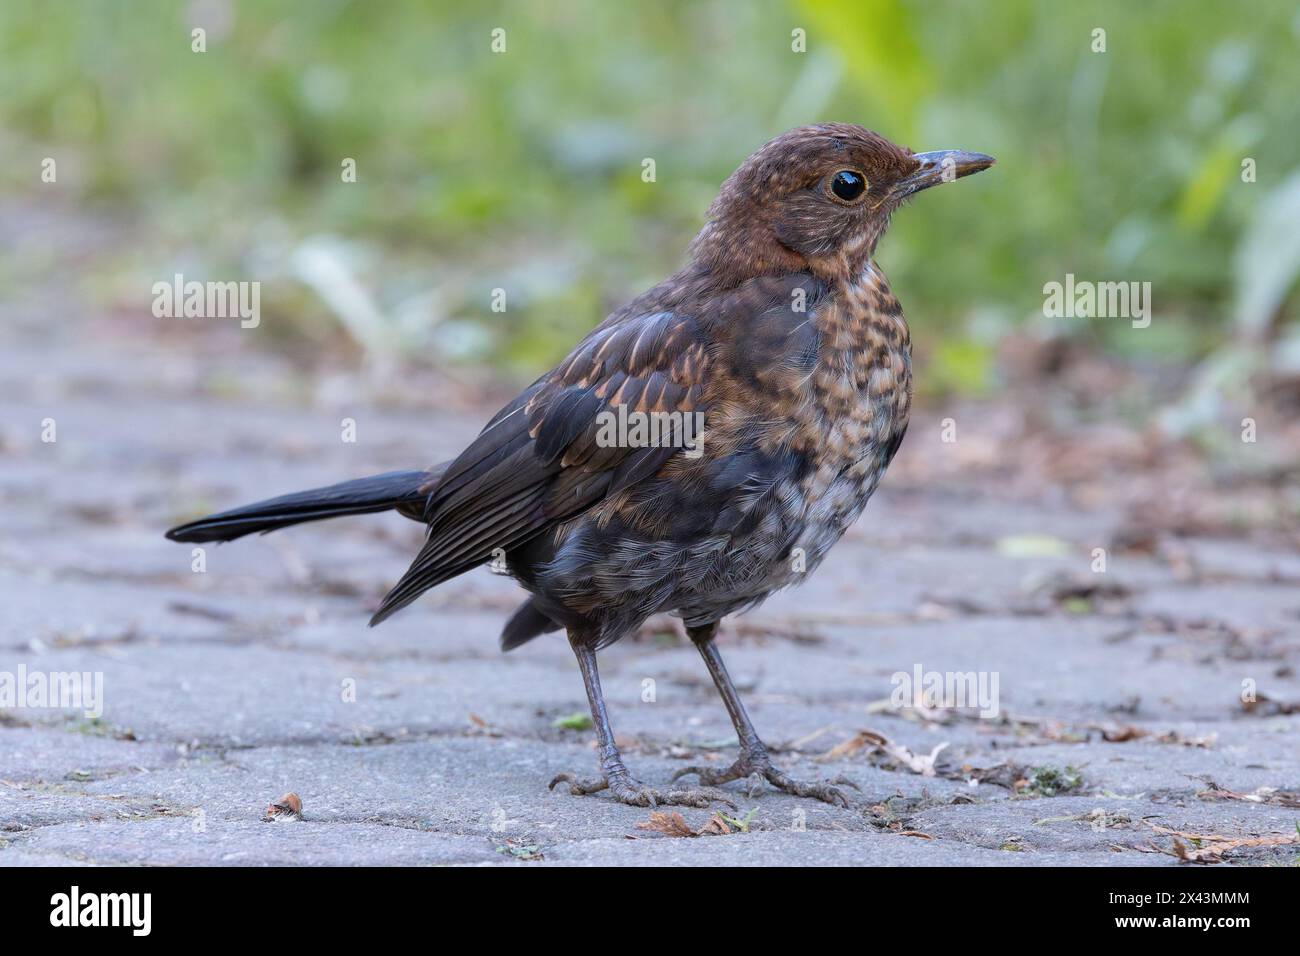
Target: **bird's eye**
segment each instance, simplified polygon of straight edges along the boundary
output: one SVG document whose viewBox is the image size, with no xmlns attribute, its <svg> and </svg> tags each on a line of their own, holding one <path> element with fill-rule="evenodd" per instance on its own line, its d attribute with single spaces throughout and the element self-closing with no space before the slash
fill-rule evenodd
<svg viewBox="0 0 1300 956">
<path fill-rule="evenodd" d="M 867 181 L 861 173 L 851 170 L 843 170 L 834 174 L 829 183 L 830 191 L 839 199 L 845 202 L 854 202 L 862 196 L 867 187 Z"/>
</svg>

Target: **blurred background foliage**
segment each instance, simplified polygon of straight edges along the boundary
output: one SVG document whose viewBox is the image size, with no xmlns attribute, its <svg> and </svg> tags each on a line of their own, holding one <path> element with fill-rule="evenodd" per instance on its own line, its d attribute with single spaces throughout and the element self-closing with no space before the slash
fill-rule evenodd
<svg viewBox="0 0 1300 956">
<path fill-rule="evenodd" d="M 860 122 L 916 149 L 960 147 L 994 153 L 1000 165 L 957 189 L 925 195 L 898 217 L 878 256 L 905 305 L 930 386 L 975 393 L 997 384 L 992 351 L 1014 329 L 1078 337 L 1107 350 L 1150 360 L 1206 360 L 1242 342 L 1279 338 L 1300 261 L 1300 15 L 1292 3 L 1247 2 L 957 3 L 850 0 L 619 3 L 596 0 L 484 3 L 246 0 L 51 2 L 6 0 L 0 10 L 0 199 L 50 202 L 37 175 L 42 157 L 57 157 L 61 200 L 128 226 L 132 237 L 76 278 L 112 308 L 147 317 L 150 285 L 179 271 L 190 279 L 261 279 L 264 341 L 303 353 L 337 344 L 371 357 L 485 364 L 518 378 L 535 375 L 613 307 L 677 269 L 721 180 L 755 147 L 790 126 L 831 119 Z M 1140 332 L 1122 320 L 1044 320 L 1042 286 L 1070 272 L 1083 279 L 1151 281 L 1156 319 Z M 17 284 L 36 262 L 0 268 L 0 283 Z M 206 29 L 207 53 L 191 52 L 191 28 Z M 343 158 L 356 159 L 357 183 L 340 181 Z M 491 311 L 491 289 L 506 289 L 508 311 Z M 491 53 L 491 31 L 506 30 L 506 52 Z M 1242 182 L 1244 158 L 1255 160 L 1258 182 Z M 806 30 L 806 53 L 792 52 L 793 30 Z M 642 182 L 643 159 L 655 159 L 656 182 Z M 1094 28 L 1105 29 L 1106 52 L 1093 52 Z"/>
</svg>

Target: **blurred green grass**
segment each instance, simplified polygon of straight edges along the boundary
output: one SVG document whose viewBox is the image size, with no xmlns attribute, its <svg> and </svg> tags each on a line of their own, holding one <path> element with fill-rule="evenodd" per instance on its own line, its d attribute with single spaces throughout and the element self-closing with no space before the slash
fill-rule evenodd
<svg viewBox="0 0 1300 956">
<path fill-rule="evenodd" d="M 521 374 L 556 358 L 607 311 L 677 268 L 719 183 L 754 147 L 790 126 L 830 119 L 860 122 L 916 149 L 963 147 L 997 155 L 997 169 L 954 189 L 924 196 L 899 215 L 879 254 L 942 386 L 975 392 L 990 385 L 990 349 L 1004 332 L 1041 319 L 1042 284 L 1064 276 L 1152 281 L 1159 334 L 1134 335 L 1126 322 L 1097 320 L 1080 333 L 1118 352 L 1200 357 L 1249 327 L 1240 248 L 1287 178 L 1299 170 L 1300 15 L 1287 4 L 1194 2 L 1067 4 L 1021 0 L 991 4 L 849 0 L 623 4 L 584 0 L 463 4 L 196 0 L 189 4 L 7 1 L 0 9 L 0 140 L 11 160 L 0 169 L 0 197 L 41 202 L 40 159 L 58 157 L 61 194 L 129 225 L 137 237 L 83 277 L 125 308 L 138 308 L 152 281 L 172 276 L 262 279 L 267 339 L 289 349 L 345 329 L 367 350 L 489 364 Z M 1275 269 L 1284 297 L 1296 275 L 1286 259 Z M 191 52 L 190 29 L 207 29 L 207 53 Z M 1240 162 L 1255 159 L 1259 182 L 1242 183 Z M 342 183 L 339 163 L 356 159 L 357 183 Z M 506 29 L 506 53 L 491 53 L 491 31 Z M 492 289 L 506 289 L 508 311 L 491 311 Z M 657 182 L 642 182 L 642 159 L 655 159 Z M 806 30 L 807 53 L 791 51 L 794 29 Z M 1106 29 L 1106 53 L 1091 51 L 1096 27 Z"/>
</svg>

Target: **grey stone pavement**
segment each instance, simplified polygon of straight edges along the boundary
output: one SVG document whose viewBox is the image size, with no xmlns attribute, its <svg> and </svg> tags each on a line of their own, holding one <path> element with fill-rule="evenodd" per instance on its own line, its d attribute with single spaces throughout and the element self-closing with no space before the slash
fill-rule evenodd
<svg viewBox="0 0 1300 956">
<path fill-rule="evenodd" d="M 859 523 L 811 580 L 727 625 L 721 646 L 759 729 L 794 776 L 853 780 L 849 810 L 728 784 L 736 806 L 728 835 L 672 836 L 642 827 L 652 811 L 546 789 L 556 772 L 595 770 L 590 730 L 565 726 L 587 710 L 576 665 L 559 634 L 502 656 L 497 633 L 521 592 L 485 568 L 447 584 L 380 628 L 367 629 L 366 616 L 418 547 L 420 528 L 394 515 L 346 519 L 206 549 L 206 571 L 192 571 L 192 549 L 163 540 L 165 527 L 208 509 L 453 455 L 493 410 L 477 398 L 451 408 L 373 376 L 339 372 L 324 383 L 232 334 L 195 343 L 186 329 L 138 335 L 139 317 L 44 324 L 47 301 L 9 304 L 0 368 L 0 673 L 102 673 L 103 711 L 0 706 L 0 864 L 1012 865 L 1181 866 L 1176 847 L 1231 864 L 1296 865 L 1300 746 L 1300 556 L 1246 539 L 1186 537 L 1176 553 L 1117 546 L 1125 519 L 1120 510 L 1000 493 L 987 482 L 909 480 L 924 457 L 944 455 L 937 416 L 920 415 L 897 465 Z M 602 673 L 616 730 L 634 774 L 657 787 L 688 762 L 729 763 L 735 736 L 697 655 L 665 619 L 602 654 Z M 891 707 L 892 674 L 924 670 L 997 674 L 998 714 Z M 302 798 L 303 819 L 263 822 L 267 806 L 289 791 Z M 709 824 L 713 810 L 675 808 L 693 831 Z M 1111 548 L 1105 575 L 1090 571 L 1094 547 Z M 357 420 L 357 443 L 340 441 L 342 418 Z M 41 442 L 44 419 L 55 419 L 57 441 Z M 1257 687 L 1254 706 L 1242 705 L 1243 680 Z"/>
</svg>

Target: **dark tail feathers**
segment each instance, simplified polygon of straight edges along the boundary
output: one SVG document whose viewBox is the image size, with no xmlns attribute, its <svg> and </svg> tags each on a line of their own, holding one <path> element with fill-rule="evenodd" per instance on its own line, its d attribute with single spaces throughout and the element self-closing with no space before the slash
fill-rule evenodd
<svg viewBox="0 0 1300 956">
<path fill-rule="evenodd" d="M 505 626 L 501 638 L 501 647 L 503 651 L 509 651 L 544 633 L 558 630 L 562 627 L 538 609 L 531 598 L 517 609 Z"/>
<path fill-rule="evenodd" d="M 440 470 L 431 471 L 396 471 L 286 495 L 212 515 L 171 529 L 165 534 L 168 539 L 183 542 L 230 541 L 254 532 L 267 532 L 301 523 L 347 515 L 381 512 L 422 503 L 440 476 Z M 403 511 L 412 517 L 420 517 L 418 508 L 411 512 Z"/>
</svg>

